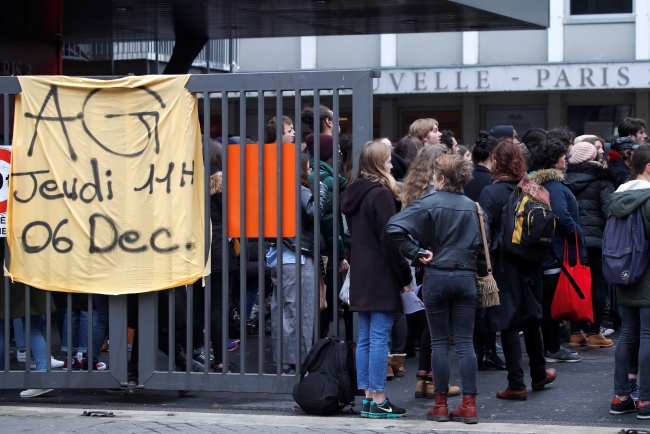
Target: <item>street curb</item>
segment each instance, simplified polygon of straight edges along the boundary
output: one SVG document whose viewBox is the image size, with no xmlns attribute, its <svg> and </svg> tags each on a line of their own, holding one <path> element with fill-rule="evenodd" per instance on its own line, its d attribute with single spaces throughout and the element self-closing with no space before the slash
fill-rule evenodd
<svg viewBox="0 0 650 434">
<path fill-rule="evenodd" d="M 201 425 L 214 425 L 227 426 L 231 425 L 312 428 L 351 430 L 384 430 L 444 432 L 522 434 L 568 433 L 577 434 L 617 434 L 621 428 L 606 427 L 572 426 L 498 423 L 482 423 L 471 425 L 453 422 L 439 423 L 429 421 L 402 419 L 378 420 L 307 416 L 261 415 L 222 414 L 191 412 L 135 411 L 106 409 L 102 411 L 113 412 L 114 418 L 92 417 L 96 423 L 100 420 L 128 422 L 160 422 L 164 420 L 175 423 L 191 423 Z M 39 418 L 75 418 L 84 417 L 82 409 L 24 407 L 12 406 L 0 407 L 0 417 L 5 416 Z"/>
</svg>

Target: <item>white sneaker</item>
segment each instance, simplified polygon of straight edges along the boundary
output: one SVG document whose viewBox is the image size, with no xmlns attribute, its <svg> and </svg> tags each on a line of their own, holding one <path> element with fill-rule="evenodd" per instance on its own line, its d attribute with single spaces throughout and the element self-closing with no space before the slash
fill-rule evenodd
<svg viewBox="0 0 650 434">
<path fill-rule="evenodd" d="M 30 398 L 40 396 L 53 391 L 55 389 L 30 389 L 23 391 L 20 393 L 20 397 L 23 398 Z"/>
<path fill-rule="evenodd" d="M 602 326 L 600 328 L 601 333 L 606 337 L 609 336 L 614 333 L 614 330 L 609 328 L 606 328 Z"/>
<path fill-rule="evenodd" d="M 19 362 L 23 362 L 23 364 L 26 360 L 26 350 L 17 350 L 17 361 Z"/>
<path fill-rule="evenodd" d="M 95 370 L 100 371 L 102 371 L 107 369 L 107 365 L 106 364 L 102 362 L 98 362 L 95 366 Z"/>
<path fill-rule="evenodd" d="M 60 368 L 64 366 L 64 362 L 56 359 L 52 356 L 51 357 L 51 367 L 52 369 L 56 368 Z M 31 359 L 31 363 L 30 368 L 35 370 L 36 366 L 33 357 Z"/>
</svg>

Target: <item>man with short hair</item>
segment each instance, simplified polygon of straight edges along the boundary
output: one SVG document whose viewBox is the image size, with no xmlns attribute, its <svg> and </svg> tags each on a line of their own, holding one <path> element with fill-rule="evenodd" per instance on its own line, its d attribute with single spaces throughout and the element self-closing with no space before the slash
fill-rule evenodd
<svg viewBox="0 0 650 434">
<path fill-rule="evenodd" d="M 294 127 L 293 122 L 290 118 L 286 116 L 282 116 L 283 129 L 282 134 L 282 143 L 293 143 L 295 138 L 295 131 Z M 277 138 L 277 120 L 274 116 L 268 122 L 265 129 L 266 137 L 265 143 L 275 143 Z"/>
<path fill-rule="evenodd" d="M 438 130 L 438 123 L 435 119 L 427 118 L 421 118 L 412 123 L 409 129 L 409 135 L 416 137 L 422 141 L 423 145 L 440 145 L 441 134 Z"/>
<path fill-rule="evenodd" d="M 641 145 L 645 143 L 648 137 L 645 131 L 646 124 L 642 119 L 634 118 L 626 118 L 618 125 L 618 131 L 619 137 L 631 137 L 635 141 L 637 145 Z"/>
<path fill-rule="evenodd" d="M 441 132 L 441 138 L 440 143 L 445 146 L 441 146 L 441 147 L 445 153 L 457 155 L 459 153 L 458 148 L 458 144 L 456 140 L 452 131 L 445 130 Z"/>
</svg>

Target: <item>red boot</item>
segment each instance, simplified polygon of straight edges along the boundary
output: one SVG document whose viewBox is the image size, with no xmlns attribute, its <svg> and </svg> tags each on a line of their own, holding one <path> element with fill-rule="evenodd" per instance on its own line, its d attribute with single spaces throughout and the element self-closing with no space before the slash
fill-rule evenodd
<svg viewBox="0 0 650 434">
<path fill-rule="evenodd" d="M 462 405 L 457 410 L 453 411 L 450 415 L 450 419 L 453 421 L 459 421 L 468 424 L 476 424 L 478 420 L 475 403 L 476 401 L 476 395 L 463 395 Z"/>
<path fill-rule="evenodd" d="M 427 419 L 440 422 L 449 421 L 449 412 L 447 404 L 447 395 L 435 395 L 435 405 L 428 413 Z"/>
</svg>

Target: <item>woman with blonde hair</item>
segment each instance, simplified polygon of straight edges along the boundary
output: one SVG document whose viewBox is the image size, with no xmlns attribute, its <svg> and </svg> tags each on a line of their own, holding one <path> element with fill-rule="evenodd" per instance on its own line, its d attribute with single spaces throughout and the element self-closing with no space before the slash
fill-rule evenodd
<svg viewBox="0 0 650 434">
<path fill-rule="evenodd" d="M 388 236 L 385 229 L 389 219 L 397 213 L 399 192 L 395 179 L 390 175 L 391 163 L 391 150 L 379 140 L 366 143 L 360 153 L 357 178 L 340 196 L 341 211 L 345 215 L 354 246 L 351 250 L 351 262 L 354 266 L 350 284 L 350 311 L 358 311 L 359 331 L 356 355 L 357 379 L 359 389 L 365 390 L 361 416 L 373 418 L 393 418 L 406 416 L 406 410 L 391 404 L 386 397 L 386 363 L 388 356 L 388 343 L 396 312 L 402 312 L 400 292 L 413 290 L 410 266 L 397 247 Z"/>
<path fill-rule="evenodd" d="M 425 265 L 424 302 L 432 337 L 432 362 L 435 398 L 434 408 L 428 412 L 428 419 L 439 421 L 453 420 L 468 423 L 477 423 L 476 401 L 477 387 L 477 365 L 473 345 L 473 330 L 478 299 L 475 275 L 486 276 L 487 270 L 477 205 L 463 194 L 463 186 L 472 178 L 472 165 L 457 155 L 446 154 L 439 157 L 434 164 L 433 182 L 436 192 L 422 197 L 412 202 L 400 213 L 389 221 L 386 231 L 409 258 L 417 259 Z M 459 358 L 463 398 L 461 407 L 449 414 L 447 403 L 450 371 L 449 356 L 451 328 L 449 323 L 453 323 L 455 348 Z"/>
<path fill-rule="evenodd" d="M 402 206 L 404 208 L 410 203 L 427 193 L 433 192 L 433 170 L 434 164 L 437 159 L 442 153 L 441 148 L 429 146 L 421 149 L 411 164 L 409 171 L 405 179 L 401 194 Z"/>
</svg>

